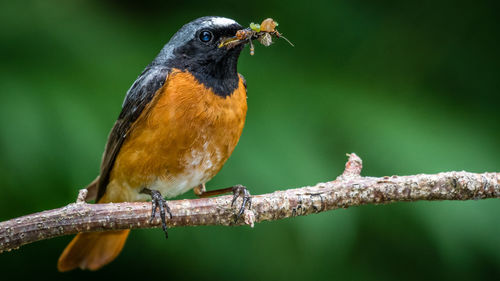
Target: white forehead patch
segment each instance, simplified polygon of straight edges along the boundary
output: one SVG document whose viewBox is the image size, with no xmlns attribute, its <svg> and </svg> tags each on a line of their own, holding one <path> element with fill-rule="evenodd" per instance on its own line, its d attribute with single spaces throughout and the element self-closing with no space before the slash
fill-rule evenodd
<svg viewBox="0 0 500 281">
<path fill-rule="evenodd" d="M 206 22 L 210 22 L 213 25 L 221 27 L 227 26 L 235 24 L 237 24 L 237 22 L 231 19 L 222 17 L 215 17 Z"/>
</svg>

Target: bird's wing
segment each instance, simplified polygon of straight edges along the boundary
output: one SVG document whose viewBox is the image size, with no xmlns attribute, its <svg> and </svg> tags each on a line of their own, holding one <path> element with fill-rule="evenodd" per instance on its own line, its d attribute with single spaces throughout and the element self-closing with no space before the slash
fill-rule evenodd
<svg viewBox="0 0 500 281">
<path fill-rule="evenodd" d="M 153 66 L 148 66 L 136 80 L 128 91 L 122 106 L 122 110 L 109 135 L 107 144 L 103 156 L 100 173 L 97 184 L 97 192 L 96 203 L 104 195 L 115 160 L 133 124 L 141 114 L 148 104 L 162 87 L 164 84 L 168 75 L 169 69 L 165 67 Z"/>
</svg>

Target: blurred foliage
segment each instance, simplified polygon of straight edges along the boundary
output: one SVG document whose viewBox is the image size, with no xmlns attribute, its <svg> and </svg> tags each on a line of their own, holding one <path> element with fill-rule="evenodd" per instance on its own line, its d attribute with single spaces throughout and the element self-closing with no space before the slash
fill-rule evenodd
<svg viewBox="0 0 500 281">
<path fill-rule="evenodd" d="M 252 58 L 246 49 L 240 60 L 239 70 L 247 79 L 249 92 L 247 124 L 238 147 L 220 174 L 209 183 L 209 188 L 245 184 L 255 194 L 331 180 L 342 171 L 347 152 L 357 152 L 365 161 L 364 175 L 377 176 L 463 170 L 474 172 L 500 171 L 499 26 L 497 1 L 342 1 L 220 1 L 67 1 L 1 1 L 0 6 L 0 156 L 0 220 L 61 206 L 74 200 L 78 190 L 96 177 L 106 137 L 119 111 L 124 94 L 136 77 L 181 25 L 199 16 L 218 15 L 234 18 L 244 25 L 271 16 L 280 22 L 279 30 L 295 43 L 295 49 L 282 40 L 267 49 L 258 45 Z M 463 202 L 423 202 L 361 207 L 258 225 L 254 228 L 205 227 L 172 229 L 166 242 L 160 230 L 134 230 L 124 251 L 116 261 L 97 273 L 77 271 L 65 274 L 56 273 L 56 260 L 70 237 L 39 242 L 0 256 L 2 277 L 86 280 L 103 278 L 144 279 L 286 280 L 323 279 L 346 280 L 497 280 L 500 275 L 500 203 L 496 200 Z"/>
</svg>

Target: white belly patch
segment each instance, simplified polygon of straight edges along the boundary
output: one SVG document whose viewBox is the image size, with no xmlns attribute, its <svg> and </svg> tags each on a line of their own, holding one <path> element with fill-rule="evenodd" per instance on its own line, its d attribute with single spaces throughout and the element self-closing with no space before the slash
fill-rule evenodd
<svg viewBox="0 0 500 281">
<path fill-rule="evenodd" d="M 171 198 L 175 197 L 188 191 L 201 184 L 203 184 L 210 180 L 213 176 L 213 172 L 214 164 L 218 164 L 222 160 L 219 151 L 215 150 L 215 155 L 211 155 L 207 153 L 208 143 L 205 143 L 202 150 L 198 151 L 194 150 L 191 153 L 191 157 L 184 161 L 185 168 L 183 173 L 174 176 L 167 174 L 156 179 L 148 188 L 159 191 L 164 197 Z M 150 199 L 150 195 L 137 194 L 139 200 L 146 200 Z"/>
</svg>

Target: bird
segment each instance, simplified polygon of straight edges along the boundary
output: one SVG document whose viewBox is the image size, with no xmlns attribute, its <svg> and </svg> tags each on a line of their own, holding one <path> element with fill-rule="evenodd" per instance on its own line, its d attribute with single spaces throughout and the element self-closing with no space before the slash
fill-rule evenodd
<svg viewBox="0 0 500 281">
<path fill-rule="evenodd" d="M 233 37 L 243 27 L 234 20 L 224 17 L 210 16 L 196 19 L 182 26 L 138 77 L 127 92 L 119 115 L 109 135 L 102 159 L 99 176 L 87 188 L 89 194 L 86 199 L 94 199 L 98 203 L 143 201 L 152 200 L 152 220 L 159 209 L 163 229 L 167 238 L 166 216 L 173 217 L 165 198 L 172 198 L 193 189 L 196 195 L 202 197 L 233 192 L 233 204 L 240 196 L 243 202 L 236 216 L 236 221 L 243 212 L 246 206 L 251 207 L 251 197 L 247 189 L 242 185 L 211 191 L 205 190 L 205 184 L 219 172 L 239 141 L 245 122 L 247 110 L 246 80 L 237 70 L 239 56 L 249 39 L 223 44 L 224 40 Z M 130 230 L 78 233 L 63 251 L 58 261 L 58 270 L 62 272 L 76 269 L 97 270 L 115 259 L 122 250 Z"/>
</svg>

